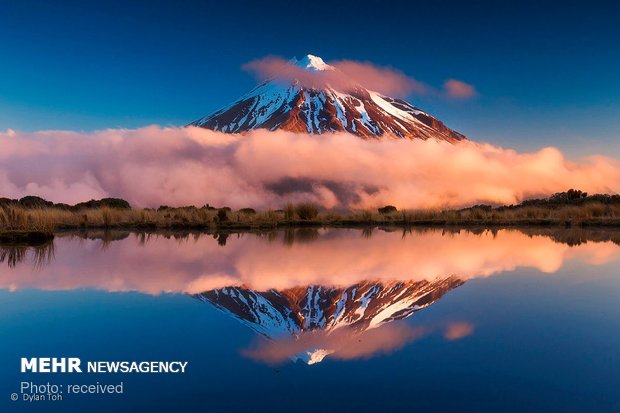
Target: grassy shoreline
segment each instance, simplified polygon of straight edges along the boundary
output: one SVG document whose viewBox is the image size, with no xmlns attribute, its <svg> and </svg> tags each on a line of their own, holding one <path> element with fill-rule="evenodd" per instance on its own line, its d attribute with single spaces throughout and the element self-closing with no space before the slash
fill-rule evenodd
<svg viewBox="0 0 620 413">
<path fill-rule="evenodd" d="M 260 229 L 296 227 L 360 227 L 382 225 L 388 225 L 401 227 L 416 226 L 488 227 L 539 226 L 574 226 L 615 227 L 620 226 L 620 209 L 607 211 L 598 205 L 589 205 L 582 207 L 562 207 L 554 209 L 523 209 L 501 213 L 475 209 L 439 211 L 401 211 L 384 214 L 367 211 L 353 211 L 345 213 L 319 212 L 316 216 L 309 218 L 290 217 L 281 211 L 265 211 L 250 215 L 236 211 L 226 211 L 224 220 L 222 212 L 183 208 L 171 209 L 166 212 L 140 209 L 124 210 L 101 208 L 74 212 L 51 209 L 15 209 L 10 212 L 11 220 L 0 220 L 0 237 L 35 237 L 39 234 L 49 234 L 64 230 L 87 229 L 118 229 L 137 230 L 160 229 L 189 229 L 208 230 L 231 229 Z"/>
<path fill-rule="evenodd" d="M 489 228 L 534 226 L 589 227 L 620 227 L 620 195 L 597 195 L 589 196 L 581 191 L 571 190 L 545 199 L 529 200 L 517 205 L 494 207 L 487 205 L 479 205 L 460 209 L 438 210 L 399 210 L 393 206 L 387 206 L 376 209 L 342 211 L 326 210 L 312 203 L 289 204 L 279 210 L 256 211 L 250 207 L 234 211 L 229 208 L 216 208 L 206 205 L 200 208 L 193 206 L 175 208 L 162 206 L 157 209 L 134 209 L 124 200 L 115 199 L 93 200 L 73 206 L 57 204 L 32 196 L 16 200 L 0 199 L 0 235 L 0 242 L 17 242 L 21 239 L 50 237 L 55 232 L 69 230 L 119 229 L 126 230 L 186 230 L 190 229 L 208 231 L 311 227 L 365 227 L 386 225 L 400 227 L 482 227 Z"/>
</svg>

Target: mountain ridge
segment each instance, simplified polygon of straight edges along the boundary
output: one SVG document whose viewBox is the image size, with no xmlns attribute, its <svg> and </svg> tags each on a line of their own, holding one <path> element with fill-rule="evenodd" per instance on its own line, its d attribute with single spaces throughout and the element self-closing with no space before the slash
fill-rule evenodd
<svg viewBox="0 0 620 413">
<path fill-rule="evenodd" d="M 296 78 L 271 78 L 262 83 L 229 105 L 211 114 L 193 122 L 189 125 L 227 133 L 243 133 L 258 129 L 281 130 L 299 133 L 320 134 L 334 132 L 347 132 L 365 138 L 389 137 L 427 140 L 432 139 L 454 143 L 467 139 L 465 136 L 447 127 L 443 122 L 402 99 L 397 99 L 366 89 L 360 85 L 351 83 L 347 88 L 333 86 L 328 83 L 308 85 Z M 327 64 L 319 57 L 312 55 L 307 55 L 299 61 L 294 58 L 288 64 L 304 72 L 305 77 L 320 79 L 325 74 L 336 71 L 336 68 Z"/>
</svg>

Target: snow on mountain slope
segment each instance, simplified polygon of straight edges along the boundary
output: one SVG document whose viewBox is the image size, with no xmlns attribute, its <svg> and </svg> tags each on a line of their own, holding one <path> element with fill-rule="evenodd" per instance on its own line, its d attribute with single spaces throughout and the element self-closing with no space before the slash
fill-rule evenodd
<svg viewBox="0 0 620 413">
<path fill-rule="evenodd" d="M 395 99 L 366 89 L 358 85 L 342 90 L 337 90 L 329 85 L 322 87 L 306 87 L 298 80 L 272 79 L 261 84 L 228 106 L 193 122 L 190 125 L 228 133 L 242 133 L 256 129 L 281 130 L 314 134 L 345 131 L 366 138 L 385 136 L 414 139 L 433 139 L 455 142 L 466 139 L 463 135 L 447 127 L 439 120 L 401 99 Z M 290 62 L 308 72 L 336 71 L 337 69 L 325 63 L 320 57 L 308 55 L 299 61 L 294 59 Z"/>
</svg>

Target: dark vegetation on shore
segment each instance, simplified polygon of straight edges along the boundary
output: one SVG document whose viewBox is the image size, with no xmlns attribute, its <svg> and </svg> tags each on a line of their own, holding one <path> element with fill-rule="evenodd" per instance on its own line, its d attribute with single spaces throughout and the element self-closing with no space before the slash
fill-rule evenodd
<svg viewBox="0 0 620 413">
<path fill-rule="evenodd" d="M 41 245 L 45 244 L 53 239 L 53 234 L 49 232 L 26 230 L 0 230 L 0 244 L 11 244 L 18 245 L 22 244 L 29 245 Z"/>
<path fill-rule="evenodd" d="M 249 208 L 236 210 L 226 207 L 216 208 L 209 205 L 201 206 L 171 207 L 163 205 L 156 209 L 133 209 L 126 200 L 111 198 L 83 202 L 75 205 L 57 204 L 35 196 L 29 196 L 16 200 L 0 197 L 0 242 L 5 243 L 26 241 L 30 238 L 43 240 L 56 231 L 79 229 L 177 230 L 182 229 L 211 230 L 236 229 L 240 230 L 263 229 L 282 227 L 346 227 L 383 225 L 404 226 L 477 226 L 486 228 L 508 226 L 620 226 L 620 195 L 589 195 L 581 191 L 572 189 L 543 199 L 530 199 L 516 205 L 495 207 L 488 205 L 476 205 L 469 208 L 441 210 L 400 210 L 395 206 L 389 205 L 376 209 L 353 210 L 342 212 L 324 209 L 311 203 L 288 204 L 283 209 L 260 211 Z"/>
</svg>

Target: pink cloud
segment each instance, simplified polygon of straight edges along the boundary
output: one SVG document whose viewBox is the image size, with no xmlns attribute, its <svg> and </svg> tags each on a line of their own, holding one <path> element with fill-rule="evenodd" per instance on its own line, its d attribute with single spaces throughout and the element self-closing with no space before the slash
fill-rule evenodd
<svg viewBox="0 0 620 413">
<path fill-rule="evenodd" d="M 310 244 L 297 245 L 290 249 L 285 245 L 275 247 L 273 243 L 243 246 L 244 253 L 235 263 L 235 268 L 244 274 L 235 285 L 248 285 L 263 292 L 271 288 L 291 288 L 301 285 L 327 285 L 348 286 L 364 280 L 380 280 L 386 282 L 397 280 L 429 280 L 453 274 L 462 279 L 488 276 L 520 267 L 532 267 L 544 272 L 552 273 L 558 271 L 567 260 L 574 258 L 584 262 L 591 262 L 592 258 L 601 257 L 597 264 L 610 262 L 620 259 L 620 248 L 613 243 L 585 244 L 573 248 L 543 236 L 531 237 L 518 231 L 501 231 L 495 234 L 488 232 L 483 235 L 462 232 L 457 236 L 444 236 L 441 231 L 420 234 L 404 239 L 382 232 L 373 233 L 370 241 L 354 236 L 339 235 L 336 230 L 326 233 L 324 238 Z M 452 260 L 441 260 L 448 255 Z M 302 269 L 300 262 L 306 263 Z M 270 261 L 265 257 L 274 257 Z"/>
<path fill-rule="evenodd" d="M 320 137 L 281 131 L 256 130 L 242 135 L 225 134 L 198 128 L 163 128 L 151 126 L 139 129 L 112 129 L 88 133 L 57 131 L 0 133 L 0 196 L 16 198 L 31 194 L 42 196 L 56 202 L 74 203 L 92 198 L 111 196 L 126 198 L 133 206 L 144 207 L 195 205 L 210 205 L 278 209 L 288 202 L 312 201 L 328 208 L 371 208 L 391 204 L 401 208 L 459 207 L 478 203 L 511 204 L 532 196 L 543 196 L 575 187 L 591 193 L 616 193 L 620 191 L 620 162 L 607 157 L 595 156 L 574 162 L 568 161 L 557 148 L 545 148 L 535 152 L 524 153 L 469 141 L 455 144 L 433 141 L 390 139 L 366 141 L 347 133 L 324 134 Z"/>
<path fill-rule="evenodd" d="M 92 288 L 108 291 L 137 291 L 147 294 L 158 294 L 164 292 L 200 293 L 206 290 L 242 285 L 259 291 L 278 290 L 310 285 L 347 287 L 366 280 L 383 283 L 430 280 L 453 275 L 462 280 L 494 276 L 521 267 L 533 268 L 552 275 L 568 264 L 602 265 L 620 262 L 620 246 L 611 241 L 584 243 L 574 247 L 545 236 L 532 235 L 515 230 L 488 231 L 481 234 L 464 231 L 446 234 L 442 230 L 418 232 L 403 238 L 401 233 L 374 231 L 370 238 L 363 237 L 360 230 L 345 231 L 330 229 L 320 231 L 319 237 L 309 243 L 285 243 L 285 233 L 279 232 L 275 239 L 252 234 L 229 238 L 224 249 L 209 235 L 195 238 L 190 242 L 154 235 L 145 242 L 138 234 L 107 244 L 105 254 L 101 253 L 102 241 L 87 239 L 61 234 L 54 240 L 54 259 L 47 264 L 45 271 L 38 271 L 29 260 L 8 271 L 1 270 L 0 287 L 12 290 L 28 289 L 61 290 Z M 445 331 L 452 337 L 462 329 L 451 327 Z"/>
<path fill-rule="evenodd" d="M 471 85 L 459 80 L 453 79 L 449 79 L 444 82 L 444 91 L 447 96 L 451 98 L 458 99 L 468 99 L 473 97 L 477 95 L 476 89 Z"/>
<path fill-rule="evenodd" d="M 264 81 L 276 78 L 286 81 L 298 80 L 304 85 L 308 87 L 323 87 L 328 80 L 323 72 L 311 72 L 297 66 L 282 58 L 273 56 L 269 56 L 264 58 L 251 61 L 243 65 L 242 69 L 253 73 L 259 81 Z"/>
<path fill-rule="evenodd" d="M 415 79 L 394 68 L 377 66 L 369 62 L 363 62 L 348 60 L 343 60 L 328 62 L 333 70 L 313 71 L 308 71 L 280 57 L 270 56 L 260 59 L 254 60 L 243 65 L 244 70 L 254 73 L 259 81 L 265 81 L 274 79 L 289 82 L 295 80 L 300 82 L 303 86 L 311 88 L 321 88 L 327 86 L 344 91 L 352 90 L 357 86 L 395 97 L 405 97 L 414 94 L 422 95 L 429 94 L 446 97 L 452 99 L 466 99 L 476 96 L 477 92 L 473 86 L 462 81 L 451 79 L 446 80 L 441 91 Z"/>
<path fill-rule="evenodd" d="M 427 93 L 429 88 L 420 82 L 395 69 L 387 67 L 378 67 L 368 62 L 359 62 L 347 60 L 343 60 L 330 63 L 339 71 L 343 73 L 346 78 L 351 79 L 368 89 L 377 91 L 387 95 L 404 97 L 413 93 L 422 94 Z"/>
<path fill-rule="evenodd" d="M 269 80 L 275 78 L 287 81 L 298 80 L 303 86 L 320 88 L 328 85 L 339 90 L 347 90 L 352 89 L 359 85 L 371 90 L 388 95 L 403 97 L 413 93 L 424 93 L 428 92 L 428 87 L 414 79 L 395 69 L 376 66 L 368 62 L 360 62 L 348 60 L 335 61 L 328 64 L 337 70 L 308 71 L 291 63 L 284 59 L 277 57 L 267 57 L 246 63 L 242 68 L 255 74 L 260 81 Z"/>
<path fill-rule="evenodd" d="M 474 326 L 470 323 L 462 322 L 455 322 L 449 324 L 444 332 L 444 338 L 451 341 L 456 340 L 463 338 L 472 334 L 474 330 Z"/>
<path fill-rule="evenodd" d="M 345 360 L 369 358 L 378 354 L 390 353 L 401 348 L 407 344 L 423 337 L 428 332 L 420 327 L 411 327 L 403 323 L 384 325 L 378 328 L 366 330 L 361 333 L 349 328 L 341 328 L 329 333 L 322 331 L 314 331 L 305 333 L 298 337 L 282 338 L 278 340 L 269 341 L 261 340 L 257 342 L 250 348 L 243 351 L 245 356 L 270 364 L 277 364 L 318 349 L 321 358 L 328 354 L 330 358 Z"/>
</svg>

